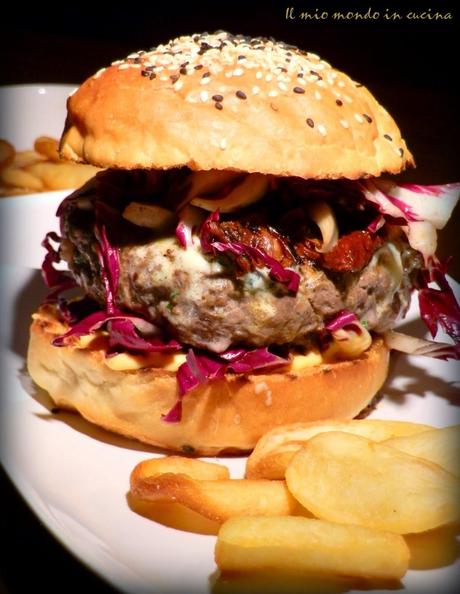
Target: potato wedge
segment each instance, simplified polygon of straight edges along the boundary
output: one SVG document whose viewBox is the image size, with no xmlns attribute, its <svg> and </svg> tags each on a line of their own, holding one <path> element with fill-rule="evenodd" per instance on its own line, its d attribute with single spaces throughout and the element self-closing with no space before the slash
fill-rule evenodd
<svg viewBox="0 0 460 594">
<path fill-rule="evenodd" d="M 407 571 L 409 560 L 409 550 L 404 540 L 400 535 L 374 530 L 361 526 L 337 524 L 321 520 L 296 517 L 238 517 L 229 520 L 223 524 L 219 531 L 215 551 L 216 564 L 224 572 L 289 570 L 304 572 L 344 575 L 383 579 L 401 579 Z"/>
<path fill-rule="evenodd" d="M 265 434 L 258 442 L 254 450 L 247 460 L 245 477 L 250 478 L 283 479 L 288 465 L 294 454 L 311 438 L 320 433 L 331 431 L 339 431 L 361 435 L 375 441 L 381 441 L 395 437 L 416 434 L 433 428 L 428 425 L 399 421 L 364 419 L 362 420 L 334 420 L 292 424 L 279 427 Z"/>
<path fill-rule="evenodd" d="M 329 432 L 314 436 L 294 457 L 286 470 L 286 481 L 289 489 L 302 505 L 319 518 L 331 521 L 361 525 L 402 534 L 423 532 L 459 519 L 460 481 L 438 465 L 399 451 L 393 448 L 353 434 L 341 432 Z"/>
<path fill-rule="evenodd" d="M 145 460 L 136 465 L 131 474 L 131 484 L 135 484 L 146 478 L 156 476 L 167 473 L 178 473 L 183 474 L 198 480 L 216 480 L 229 479 L 229 471 L 226 466 L 183 456 L 168 456 Z"/>
<path fill-rule="evenodd" d="M 385 441 L 384 444 L 395 448 L 406 453 L 434 462 L 453 474 L 460 477 L 460 425 L 446 427 L 404 437 L 396 437 Z"/>
<path fill-rule="evenodd" d="M 179 503 L 209 519 L 221 523 L 233 516 L 246 515 L 288 515 L 294 513 L 298 505 L 296 501 L 289 492 L 284 481 L 250 480 L 241 479 L 215 480 L 197 480 L 183 474 L 168 473 L 157 476 L 131 480 L 131 492 L 135 497 L 150 501 L 167 501 Z"/>
</svg>

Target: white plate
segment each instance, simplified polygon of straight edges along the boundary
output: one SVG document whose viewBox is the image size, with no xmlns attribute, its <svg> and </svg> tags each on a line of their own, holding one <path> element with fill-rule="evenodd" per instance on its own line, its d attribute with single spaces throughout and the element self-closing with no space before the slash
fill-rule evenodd
<svg viewBox="0 0 460 594">
<path fill-rule="evenodd" d="M 119 589 L 132 594 L 231 592 L 242 591 L 219 581 L 213 559 L 214 537 L 181 532 L 147 520 L 131 511 L 126 500 L 130 471 L 139 461 L 156 454 L 150 448 L 98 429 L 76 416 L 67 413 L 51 414 L 49 398 L 33 386 L 24 370 L 30 315 L 45 294 L 38 270 L 34 270 L 44 253 L 39 244 L 45 231 L 56 227 L 55 208 L 65 192 L 0 200 L 0 216 L 10 244 L 8 253 L 4 255 L 0 275 L 0 332 L 2 392 L 0 411 L 2 444 L 1 451 L 2 463 L 21 492 L 39 517 L 58 538 L 83 561 Z M 383 390 L 384 398 L 372 417 L 409 420 L 441 426 L 460 422 L 459 391 L 460 363 L 396 356 L 387 382 Z M 451 591 L 450 587 L 459 574 L 460 564 L 458 560 L 454 565 L 425 571 L 409 571 L 402 583 L 407 593 Z M 244 458 L 225 459 L 233 477 L 243 476 Z M 411 333 L 421 333 L 421 323 L 416 321 L 417 311 L 413 306 L 408 319 Z"/>
</svg>

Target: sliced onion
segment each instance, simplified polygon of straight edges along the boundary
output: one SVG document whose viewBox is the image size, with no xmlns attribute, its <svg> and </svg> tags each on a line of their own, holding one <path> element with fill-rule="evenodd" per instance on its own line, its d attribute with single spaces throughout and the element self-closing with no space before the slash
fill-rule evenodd
<svg viewBox="0 0 460 594">
<path fill-rule="evenodd" d="M 171 211 L 157 205 L 135 202 L 131 202 L 125 209 L 122 216 L 127 220 L 135 225 L 156 230 L 162 229 L 173 223 L 176 215 Z"/>
<path fill-rule="evenodd" d="M 322 235 L 323 243 L 321 247 L 316 249 L 318 252 L 323 253 L 329 252 L 336 244 L 339 236 L 337 223 L 333 212 L 330 206 L 325 201 L 319 201 L 308 205 L 308 213 L 310 217 L 320 229 Z"/>
<path fill-rule="evenodd" d="M 236 186 L 229 194 L 222 198 L 217 197 L 213 199 L 203 197 L 199 195 L 191 201 L 192 204 L 208 211 L 213 211 L 218 207 L 220 212 L 226 213 L 231 212 L 254 203 L 261 199 L 266 193 L 270 184 L 269 177 L 265 175 L 254 173 L 245 176 L 241 183 Z"/>
<path fill-rule="evenodd" d="M 448 343 L 438 342 L 418 338 L 394 331 L 386 331 L 383 335 L 386 344 L 388 348 L 410 354 L 420 356 L 426 356 L 445 360 L 450 359 L 460 359 L 460 344 L 453 345 Z"/>
<path fill-rule="evenodd" d="M 233 181 L 239 176 L 241 176 L 241 172 L 227 171 L 210 170 L 206 171 L 193 171 L 187 180 L 190 186 L 187 196 L 187 202 L 200 195 L 209 194 L 214 193 Z"/>
</svg>

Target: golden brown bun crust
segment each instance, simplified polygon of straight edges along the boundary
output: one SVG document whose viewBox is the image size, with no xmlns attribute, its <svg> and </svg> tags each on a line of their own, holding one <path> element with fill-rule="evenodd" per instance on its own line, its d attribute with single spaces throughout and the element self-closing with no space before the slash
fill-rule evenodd
<svg viewBox="0 0 460 594">
<path fill-rule="evenodd" d="M 61 142 L 61 154 L 64 158 L 88 162 L 101 167 L 136 168 L 168 168 L 186 166 L 194 170 L 228 169 L 307 178 L 357 178 L 380 175 L 385 172 L 396 173 L 413 164 L 413 159 L 394 121 L 368 90 L 315 55 L 281 43 L 233 37 L 226 33 L 178 38 L 147 53 L 140 52 L 101 70 L 86 81 L 68 101 L 68 116 Z"/>
<path fill-rule="evenodd" d="M 88 420 L 107 429 L 152 445 L 178 451 L 192 447 L 197 454 L 216 455 L 223 451 L 250 451 L 263 434 L 277 426 L 287 423 L 335 418 L 342 419 L 354 417 L 365 407 L 382 385 L 387 375 L 389 354 L 382 340 L 375 340 L 372 347 L 358 360 L 320 366 L 295 373 L 279 372 L 242 376 L 228 375 L 188 394 L 184 397 L 182 420 L 178 423 L 165 423 L 161 417 L 172 408 L 177 398 L 175 373 L 157 368 L 148 368 L 137 371 L 113 371 L 105 365 L 103 351 L 51 346 L 52 339 L 67 329 L 46 309 L 42 308 L 32 323 L 28 357 L 29 374 L 38 385 L 48 391 L 57 406 L 76 410 Z"/>
</svg>

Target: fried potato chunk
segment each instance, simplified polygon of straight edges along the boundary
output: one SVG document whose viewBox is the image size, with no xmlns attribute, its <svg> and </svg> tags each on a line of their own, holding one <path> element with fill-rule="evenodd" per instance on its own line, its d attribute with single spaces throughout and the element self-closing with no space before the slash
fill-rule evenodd
<svg viewBox="0 0 460 594">
<path fill-rule="evenodd" d="M 438 465 L 360 436 L 342 432 L 329 432 L 314 436 L 294 457 L 286 470 L 286 481 L 289 489 L 299 502 L 318 518 L 343 523 L 358 524 L 372 528 L 403 534 L 423 532 L 459 519 L 460 481 Z"/>
<path fill-rule="evenodd" d="M 317 574 L 331 574 L 383 579 L 401 579 L 408 569 L 409 557 L 409 550 L 403 538 L 399 535 L 367 528 L 362 526 L 337 524 L 322 520 L 299 517 L 237 517 L 229 520 L 223 524 L 219 531 L 215 551 L 215 561 L 223 572 L 287 570 Z"/>
</svg>

